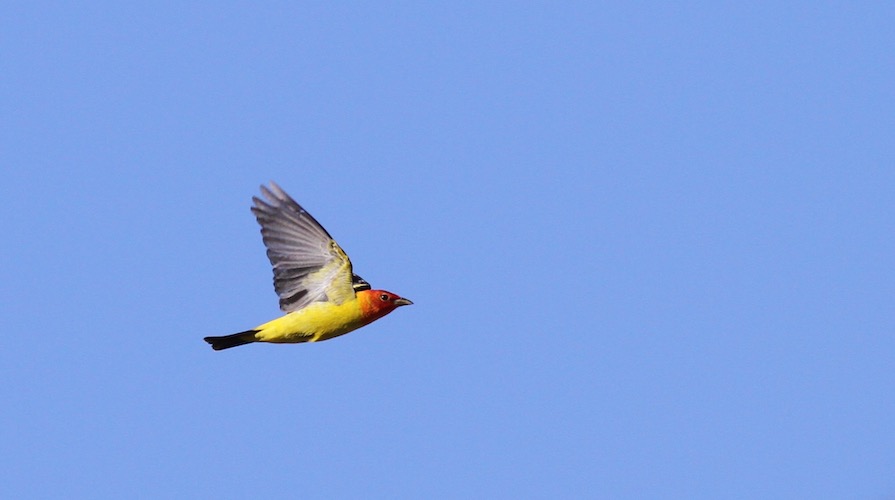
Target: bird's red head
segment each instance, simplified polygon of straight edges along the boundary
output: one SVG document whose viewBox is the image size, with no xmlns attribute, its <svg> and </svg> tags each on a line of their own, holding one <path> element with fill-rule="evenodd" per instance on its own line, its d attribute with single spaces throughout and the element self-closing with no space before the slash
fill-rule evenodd
<svg viewBox="0 0 895 500">
<path fill-rule="evenodd" d="M 364 318 L 368 323 L 376 320 L 388 314 L 398 307 L 413 304 L 410 300 L 384 290 L 364 290 L 357 293 L 357 296 L 362 308 Z"/>
</svg>

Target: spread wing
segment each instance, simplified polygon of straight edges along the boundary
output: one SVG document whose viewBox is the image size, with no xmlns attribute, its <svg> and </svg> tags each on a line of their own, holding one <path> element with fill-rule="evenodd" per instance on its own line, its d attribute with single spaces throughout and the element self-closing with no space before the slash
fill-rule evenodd
<svg viewBox="0 0 895 500">
<path fill-rule="evenodd" d="M 279 297 L 280 308 L 285 312 L 297 311 L 316 301 L 330 301 L 340 304 L 355 297 L 355 289 L 360 290 L 367 283 L 361 278 L 353 274 L 350 259 L 323 227 L 306 211 L 276 184 L 271 182 L 270 187 L 260 186 L 264 199 L 253 197 L 254 205 L 251 209 L 261 227 L 262 238 L 267 250 L 268 257 L 273 267 L 275 289 Z"/>
</svg>

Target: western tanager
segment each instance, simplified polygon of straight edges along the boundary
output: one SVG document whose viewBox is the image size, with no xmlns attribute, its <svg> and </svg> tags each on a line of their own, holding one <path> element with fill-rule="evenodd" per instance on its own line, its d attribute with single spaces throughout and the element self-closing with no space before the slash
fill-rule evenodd
<svg viewBox="0 0 895 500">
<path fill-rule="evenodd" d="M 398 307 L 413 304 L 410 300 L 384 290 L 373 290 L 365 280 L 354 274 L 349 258 L 327 231 L 306 211 L 276 184 L 271 182 L 270 187 L 260 186 L 264 199 L 254 197 L 252 211 L 260 225 L 262 236 L 274 274 L 274 287 L 279 297 L 280 307 L 286 315 L 246 331 L 230 335 L 204 338 L 216 351 L 254 342 L 293 343 L 322 341 L 350 332 L 385 316 Z"/>
</svg>

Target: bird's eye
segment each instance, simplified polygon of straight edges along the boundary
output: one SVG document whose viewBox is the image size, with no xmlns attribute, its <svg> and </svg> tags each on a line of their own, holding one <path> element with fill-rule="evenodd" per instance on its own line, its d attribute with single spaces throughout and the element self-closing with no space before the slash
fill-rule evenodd
<svg viewBox="0 0 895 500">
<path fill-rule="evenodd" d="M 389 296 L 385 294 L 382 294 L 380 297 L 381 300 L 386 302 L 389 301 Z"/>
</svg>

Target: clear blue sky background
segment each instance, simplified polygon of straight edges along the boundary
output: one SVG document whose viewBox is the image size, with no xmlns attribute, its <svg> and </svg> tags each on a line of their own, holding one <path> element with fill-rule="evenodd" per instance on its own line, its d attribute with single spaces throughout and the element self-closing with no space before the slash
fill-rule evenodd
<svg viewBox="0 0 895 500">
<path fill-rule="evenodd" d="M 26 1 L 0 8 L 0 195 L 3 201 L 0 297 L 4 341 L 0 353 L 0 496 L 7 498 L 571 498 L 883 498 L 895 494 L 895 145 L 895 7 L 889 2 L 811 2 L 640 3 L 383 2 L 154 2 L 138 6 L 97 2 L 76 6 Z M 250 199 L 267 180 L 275 180 L 311 211 L 344 246 L 362 277 L 417 303 L 355 333 L 317 345 L 255 345 L 214 353 L 200 338 L 244 330 L 280 314 Z"/>
</svg>

